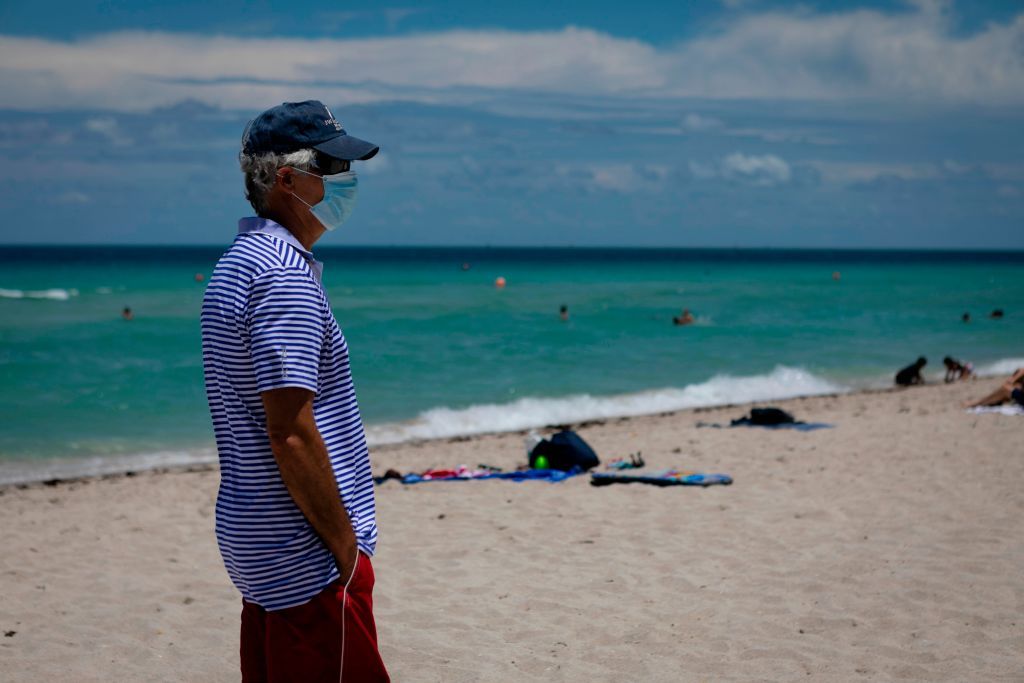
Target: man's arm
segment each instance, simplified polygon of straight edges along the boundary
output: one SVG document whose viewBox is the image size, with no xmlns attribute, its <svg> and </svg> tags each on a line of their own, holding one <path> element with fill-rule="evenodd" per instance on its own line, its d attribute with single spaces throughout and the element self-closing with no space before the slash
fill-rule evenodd
<svg viewBox="0 0 1024 683">
<path fill-rule="evenodd" d="M 306 389 L 289 387 L 264 391 L 261 395 L 267 418 L 267 429 L 272 449 L 283 480 L 293 500 L 334 557 L 343 581 L 347 582 L 354 570 L 357 553 L 356 537 L 349 518 L 341 499 L 325 445 L 315 423 L 313 408 L 314 393 Z"/>
</svg>

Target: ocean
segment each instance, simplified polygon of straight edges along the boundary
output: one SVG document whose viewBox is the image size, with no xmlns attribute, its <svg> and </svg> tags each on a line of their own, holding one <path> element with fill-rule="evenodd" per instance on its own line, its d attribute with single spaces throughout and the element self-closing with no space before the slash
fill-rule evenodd
<svg viewBox="0 0 1024 683">
<path fill-rule="evenodd" d="M 927 378 L 941 382 L 943 355 L 971 361 L 986 375 L 1005 373 L 1024 363 L 1024 252 L 843 251 L 726 249 L 418 248 L 319 247 L 315 253 L 325 262 L 324 285 L 349 345 L 358 396 L 371 444 L 478 433 L 737 402 L 760 401 L 889 385 L 894 372 L 924 354 Z M 215 460 L 203 384 L 198 317 L 204 286 L 223 247 L 1 247 L 0 266 L 0 483 Z M 692 326 L 672 324 L 684 307 L 696 317 Z M 132 321 L 121 318 L 126 305 L 134 311 Z M 569 320 L 559 319 L 561 305 L 568 306 Z M 1006 312 L 999 320 L 988 316 L 995 308 Z"/>
</svg>

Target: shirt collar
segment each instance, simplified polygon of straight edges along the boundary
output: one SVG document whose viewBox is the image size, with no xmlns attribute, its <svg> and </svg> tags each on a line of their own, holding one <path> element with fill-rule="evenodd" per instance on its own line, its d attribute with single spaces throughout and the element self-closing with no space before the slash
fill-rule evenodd
<svg viewBox="0 0 1024 683">
<path fill-rule="evenodd" d="M 238 230 L 239 234 L 259 233 L 268 235 L 284 241 L 301 254 L 313 271 L 318 281 L 322 279 L 323 263 L 315 259 L 312 253 L 304 247 L 288 229 L 272 220 L 260 217 L 244 217 L 239 220 Z"/>
</svg>

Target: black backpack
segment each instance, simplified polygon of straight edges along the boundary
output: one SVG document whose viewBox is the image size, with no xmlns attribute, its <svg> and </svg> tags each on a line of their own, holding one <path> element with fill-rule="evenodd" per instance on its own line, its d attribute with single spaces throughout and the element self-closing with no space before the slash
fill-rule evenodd
<svg viewBox="0 0 1024 683">
<path fill-rule="evenodd" d="M 536 461 L 539 456 L 545 456 L 548 462 L 548 469 L 569 471 L 576 467 L 585 472 L 601 464 L 598 457 L 591 447 L 578 435 L 574 432 L 569 430 L 563 430 L 538 443 L 529 454 L 529 463 L 531 468 L 536 468 Z"/>
<path fill-rule="evenodd" d="M 768 407 L 764 408 L 755 408 L 751 409 L 749 417 L 745 417 L 731 421 L 732 425 L 742 425 L 744 424 L 766 426 L 797 423 L 795 419 L 792 415 L 781 409 L 773 407 Z"/>
</svg>

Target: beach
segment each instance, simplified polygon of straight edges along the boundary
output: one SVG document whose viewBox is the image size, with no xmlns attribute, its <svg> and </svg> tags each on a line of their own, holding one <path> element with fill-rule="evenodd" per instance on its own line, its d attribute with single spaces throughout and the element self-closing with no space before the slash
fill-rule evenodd
<svg viewBox="0 0 1024 683">
<path fill-rule="evenodd" d="M 988 391 L 997 380 L 985 379 L 953 385 L 794 399 L 774 403 L 805 420 L 836 425 L 812 432 L 700 428 L 698 422 L 727 423 L 750 407 L 737 406 L 598 421 L 577 428 L 605 461 L 640 450 L 650 469 L 669 468 L 731 474 L 732 486 L 658 488 L 636 484 L 596 488 L 582 475 L 559 483 L 494 481 L 432 482 L 409 486 L 391 480 L 376 488 L 380 538 L 375 558 L 375 608 L 383 656 L 395 681 L 661 681 L 850 680 L 1009 681 L 1024 676 L 1024 464 L 1019 443 L 1024 417 L 967 414 L 959 402 Z M 208 467 L 1 488 L 3 600 L 0 605 L 0 678 L 6 681 L 237 681 L 239 598 L 220 562 L 212 528 L 218 472 Z M 522 432 L 381 446 L 372 451 L 374 474 L 481 463 L 511 469 L 524 460 Z"/>
</svg>

